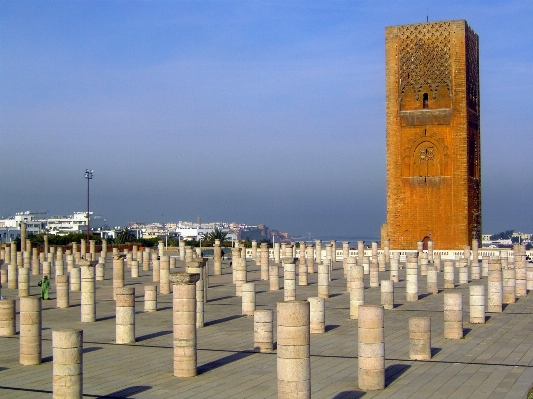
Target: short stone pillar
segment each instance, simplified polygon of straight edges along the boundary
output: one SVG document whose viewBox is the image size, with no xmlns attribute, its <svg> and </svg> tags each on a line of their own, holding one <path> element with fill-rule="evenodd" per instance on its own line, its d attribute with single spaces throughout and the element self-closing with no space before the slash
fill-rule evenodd
<svg viewBox="0 0 533 399">
<path fill-rule="evenodd" d="M 432 240 L 429 240 L 427 243 L 428 248 L 427 257 L 429 262 L 433 262 L 434 260 L 434 244 Z"/>
<path fill-rule="evenodd" d="M 469 286 L 470 301 L 469 299 L 470 307 L 470 324 L 485 324 L 485 287 L 482 285 Z"/>
<path fill-rule="evenodd" d="M 370 274 L 370 259 L 367 257 L 363 257 L 362 264 L 365 276 Z"/>
<path fill-rule="evenodd" d="M 177 258 L 175 257 L 169 257 L 170 265 L 170 269 L 175 269 L 177 264 Z M 195 248 L 199 250 L 201 248 L 197 247 L 199 248 Z"/>
<path fill-rule="evenodd" d="M 436 268 L 438 273 L 442 272 L 441 271 L 441 255 L 439 254 L 434 254 L 433 259 L 433 263 Z"/>
<path fill-rule="evenodd" d="M 74 255 L 67 255 L 66 258 L 67 264 L 67 268 L 69 274 L 73 267 L 75 267 L 75 264 Z"/>
<path fill-rule="evenodd" d="M 430 294 L 438 294 L 438 274 L 437 269 L 434 265 L 430 265 L 428 266 L 427 275 L 427 293 Z"/>
<path fill-rule="evenodd" d="M 420 275 L 423 276 L 427 276 L 427 270 L 429 262 L 426 253 L 422 253 L 420 259 L 419 258 L 420 268 Z"/>
<path fill-rule="evenodd" d="M 293 258 L 284 257 L 282 259 L 284 274 L 284 286 L 283 284 L 284 292 L 284 301 L 294 301 L 296 298 L 296 284 L 295 259 Z"/>
<path fill-rule="evenodd" d="M 385 272 L 386 270 L 386 266 L 385 255 L 384 253 L 380 253 L 377 258 L 378 268 L 379 272 Z"/>
<path fill-rule="evenodd" d="M 307 299 L 310 304 L 310 334 L 319 333 L 325 333 L 325 302 L 324 298 L 318 297 L 312 297 Z"/>
<path fill-rule="evenodd" d="M 407 256 L 406 261 L 406 301 L 418 301 L 418 261 L 416 256 Z"/>
<path fill-rule="evenodd" d="M 235 282 L 236 296 L 242 296 L 242 285 L 247 282 L 247 276 L 246 259 L 241 257 L 233 260 L 233 266 L 234 270 Z"/>
<path fill-rule="evenodd" d="M 487 311 L 490 313 L 501 313 L 503 310 L 502 304 L 503 300 L 503 294 L 502 277 L 501 264 L 499 260 L 495 259 L 490 259 L 489 264 L 488 285 L 487 283 L 488 294 L 488 298 Z"/>
<path fill-rule="evenodd" d="M 75 267 L 71 269 L 70 274 L 70 290 L 73 291 L 77 291 L 75 292 L 81 291 L 81 272 L 80 268 L 76 267 Z"/>
<path fill-rule="evenodd" d="M 28 296 L 29 294 L 29 288 L 30 270 L 29 268 L 21 267 L 23 268 L 18 268 L 18 295 L 19 297 Z"/>
<path fill-rule="evenodd" d="M 196 301 L 196 282 L 200 280 L 200 274 L 178 273 L 172 273 L 169 278 L 173 285 L 173 326 L 174 336 L 173 340 L 174 354 L 174 376 L 179 377 L 192 377 L 197 375 L 197 356 Z"/>
<path fill-rule="evenodd" d="M 279 242 L 275 242 L 273 246 L 273 252 L 274 262 L 279 264 L 280 263 L 281 253 L 280 243 Z M 263 254 L 263 249 L 261 249 L 261 254 Z"/>
<path fill-rule="evenodd" d="M 454 261 L 452 260 L 445 260 L 444 263 L 444 288 L 446 289 L 450 289 L 455 288 L 455 274 Z"/>
<path fill-rule="evenodd" d="M 86 259 L 86 253 L 87 249 L 86 245 L 86 241 L 85 239 L 81 239 L 80 242 L 80 254 L 82 258 Z"/>
<path fill-rule="evenodd" d="M 358 331 L 358 385 L 360 390 L 380 390 L 385 388 L 385 354 L 384 331 L 384 310 L 382 306 L 368 305 L 363 305 L 359 307 Z"/>
<path fill-rule="evenodd" d="M 170 294 L 170 282 L 169 278 L 170 272 L 170 268 L 169 257 L 166 255 L 160 257 L 160 270 L 159 268 L 160 276 L 160 294 Z M 187 260 L 187 255 L 186 258 Z M 192 257 L 191 260 L 192 262 Z"/>
<path fill-rule="evenodd" d="M 298 272 L 298 285 L 300 286 L 304 286 L 308 285 L 308 281 L 307 264 L 305 257 L 305 250 L 306 249 L 302 250 L 302 245 L 305 249 L 305 244 L 301 243 L 300 248 L 300 254 Z M 302 258 L 302 254 L 303 252 L 304 256 Z"/>
<path fill-rule="evenodd" d="M 502 269 L 502 303 L 506 304 L 516 303 L 516 279 L 515 277 L 516 269 L 508 268 L 510 269 Z"/>
<path fill-rule="evenodd" d="M 144 312 L 153 312 L 157 311 L 157 285 L 148 285 L 144 286 Z"/>
<path fill-rule="evenodd" d="M 113 297 L 116 301 L 116 291 L 124 286 L 124 257 L 120 255 L 115 255 L 113 261 Z"/>
<path fill-rule="evenodd" d="M 139 262 L 136 260 L 132 260 L 131 263 L 131 277 L 134 278 L 138 278 L 139 276 Z"/>
<path fill-rule="evenodd" d="M 96 269 L 96 281 L 104 281 L 105 279 L 105 265 L 102 263 L 98 263 L 96 266 L 95 271 Z"/>
<path fill-rule="evenodd" d="M 80 268 L 81 270 L 81 322 L 96 322 L 96 310 L 95 275 L 94 267 L 88 261 L 84 261 Z"/>
<path fill-rule="evenodd" d="M 255 283 L 252 282 L 248 283 L 242 283 L 242 315 L 253 316 L 255 311 L 256 304 Z"/>
<path fill-rule="evenodd" d="M 135 287 L 124 287 L 117 290 L 116 295 L 116 344 L 130 344 L 135 343 Z"/>
<path fill-rule="evenodd" d="M 152 262 L 152 281 L 155 282 L 159 282 L 160 280 L 160 260 L 158 259 L 153 259 Z"/>
<path fill-rule="evenodd" d="M 378 252 L 378 247 L 377 242 L 372 242 L 371 246 L 372 250 L 372 260 L 376 260 L 377 262 Z"/>
<path fill-rule="evenodd" d="M 158 242 L 158 253 L 160 258 L 164 255 L 164 251 L 165 247 L 163 241 L 161 240 L 159 241 Z"/>
<path fill-rule="evenodd" d="M 271 310 L 265 310 L 261 309 L 259 310 L 255 310 L 254 315 L 254 349 L 260 352 L 273 352 L 273 315 Z"/>
<path fill-rule="evenodd" d="M 360 306 L 364 305 L 365 296 L 364 289 L 364 282 L 361 278 L 360 280 L 354 278 L 351 283 L 350 290 L 350 319 L 358 320 L 359 308 Z M 354 265 L 352 268 L 352 273 L 354 273 L 354 270 L 359 269 L 361 274 L 363 267 L 359 265 Z"/>
<path fill-rule="evenodd" d="M 411 360 L 431 360 L 431 317 L 409 317 L 409 328 L 410 350 L 409 355 Z"/>
<path fill-rule="evenodd" d="M 186 273 L 192 274 L 196 273 L 200 274 L 200 279 L 197 285 L 202 283 L 203 291 L 197 289 L 197 301 L 201 301 L 200 295 L 203 296 L 202 302 L 207 302 L 208 286 L 208 280 L 207 263 L 206 259 L 202 258 L 194 258 L 192 261 L 186 262 Z M 203 304 L 201 308 L 203 314 Z"/>
<path fill-rule="evenodd" d="M 37 253 L 37 248 L 34 248 L 34 253 L 31 260 L 31 274 L 34 275 L 39 275 L 40 273 L 40 267 L 39 256 Z"/>
<path fill-rule="evenodd" d="M 7 279 L 8 277 L 8 288 L 11 289 L 17 289 L 18 287 L 18 270 L 17 266 L 15 262 L 11 262 L 13 263 L 8 264 Z"/>
<path fill-rule="evenodd" d="M 322 245 L 321 240 L 315 240 L 315 260 L 317 264 L 323 263 L 322 262 Z"/>
<path fill-rule="evenodd" d="M 184 261 L 185 259 L 185 244 L 184 240 L 180 238 L 179 241 L 179 256 L 181 261 Z M 220 241 L 218 240 L 217 240 L 219 245 L 220 245 Z"/>
<path fill-rule="evenodd" d="M 525 247 L 524 249 L 524 254 L 515 255 L 515 293 L 516 297 L 522 297 L 527 295 L 527 272 L 525 254 Z M 521 252 L 519 248 L 517 252 Z M 522 245 L 517 247 L 523 247 Z"/>
<path fill-rule="evenodd" d="M 220 246 L 220 240 L 215 240 L 215 244 L 213 248 L 213 255 L 214 267 L 213 272 L 216 276 L 220 276 L 222 273 L 222 249 Z M 180 249 L 180 256 L 181 258 L 181 253 L 182 251 Z"/>
<path fill-rule="evenodd" d="M 193 248 L 190 246 L 185 246 L 185 261 L 188 262 L 192 261 L 193 259 Z M 162 256 L 159 257 L 162 259 Z"/>
<path fill-rule="evenodd" d="M 468 270 L 469 272 L 467 260 L 465 259 L 461 259 L 457 261 L 458 276 L 459 278 L 459 284 L 467 284 L 469 281 L 469 277 Z"/>
<path fill-rule="evenodd" d="M 56 304 L 57 308 L 69 308 L 69 275 L 61 275 L 56 277 L 56 291 L 57 297 Z"/>
<path fill-rule="evenodd" d="M 347 262 L 349 255 L 349 242 L 347 241 L 343 241 L 342 244 L 343 259 L 343 263 L 344 275 L 346 276 L 348 272 L 348 266 Z"/>
<path fill-rule="evenodd" d="M 329 298 L 329 264 L 326 262 L 322 262 L 318 264 L 318 297 L 325 298 Z"/>
<path fill-rule="evenodd" d="M 346 274 L 347 282 L 347 286 L 346 288 L 348 292 L 349 292 L 352 286 L 352 283 L 356 280 L 355 275 L 356 271 L 357 261 L 355 257 L 349 257 L 346 259 L 347 265 L 347 276 Z M 361 266 L 359 270 L 360 270 L 361 275 L 363 273 L 362 268 Z"/>
<path fill-rule="evenodd" d="M 260 263 L 257 261 L 260 261 L 260 257 L 257 256 L 257 240 L 253 240 L 252 239 L 251 254 L 252 259 L 258 263 Z"/>
<path fill-rule="evenodd" d="M 265 243 L 261 243 L 260 246 L 260 268 L 261 280 L 268 280 L 270 275 L 269 256 L 268 245 Z M 278 253 L 278 260 L 274 262 L 279 264 L 279 250 Z M 278 244 L 278 251 L 279 249 L 279 242 Z"/>
<path fill-rule="evenodd" d="M 307 263 L 307 273 L 309 274 L 313 274 L 315 273 L 314 266 L 314 246 L 311 244 L 307 244 L 306 247 L 307 255 L 306 253 Z"/>
<path fill-rule="evenodd" d="M 52 331 L 53 361 L 53 399 L 81 399 L 83 395 L 83 330 L 77 329 L 61 329 Z"/>
<path fill-rule="evenodd" d="M 150 252 L 149 248 L 145 248 L 142 253 L 142 270 L 145 271 L 149 271 L 150 269 Z"/>
<path fill-rule="evenodd" d="M 16 335 L 16 313 L 15 300 L 3 299 L 0 302 L 0 336 L 4 337 L 8 336 L 12 336 Z"/>
<path fill-rule="evenodd" d="M 43 262 L 43 275 L 49 276 L 50 279 L 51 277 L 51 263 L 50 261 L 47 261 Z"/>
<path fill-rule="evenodd" d="M 277 307 L 277 368 L 278 390 L 278 398 L 311 398 L 311 385 L 310 376 L 311 372 L 310 361 L 310 305 L 308 301 L 290 301 L 288 302 L 278 302 Z"/>
<path fill-rule="evenodd" d="M 279 266 L 276 264 L 270 264 L 269 267 L 269 290 L 278 290 L 280 289 L 279 282 Z"/>
<path fill-rule="evenodd" d="M 379 287 L 379 265 L 377 260 L 373 258 L 370 264 L 370 268 L 369 277 L 370 277 L 369 282 L 371 288 L 375 288 Z"/>
<path fill-rule="evenodd" d="M 27 296 L 27 297 L 20 297 L 20 364 L 25 365 L 37 365 L 41 363 L 42 345 L 41 341 L 42 319 L 41 309 L 42 303 L 40 297 Z"/>
<path fill-rule="evenodd" d="M 381 283 L 381 304 L 386 310 L 390 310 L 394 309 L 394 282 L 391 280 L 382 280 Z"/>
<path fill-rule="evenodd" d="M 463 317 L 462 292 L 444 292 L 444 337 L 448 339 L 459 339 L 463 337 Z"/>
</svg>

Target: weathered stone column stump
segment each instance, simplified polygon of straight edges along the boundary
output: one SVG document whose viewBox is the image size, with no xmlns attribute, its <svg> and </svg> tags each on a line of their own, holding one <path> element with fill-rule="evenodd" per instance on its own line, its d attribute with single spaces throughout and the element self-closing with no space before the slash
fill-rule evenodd
<svg viewBox="0 0 533 399">
<path fill-rule="evenodd" d="M 117 290 L 116 295 L 116 338 L 115 342 L 118 344 L 131 344 L 135 343 L 135 287 L 124 287 Z"/>
<path fill-rule="evenodd" d="M 40 297 L 33 297 L 29 296 L 20 298 L 20 363 L 23 365 L 37 365 L 41 363 L 41 357 L 42 351 L 41 342 L 42 318 L 41 309 L 42 303 Z"/>
<path fill-rule="evenodd" d="M 380 390 L 385 388 L 385 355 L 384 332 L 384 310 L 382 306 L 366 305 L 359 306 L 358 333 L 358 384 L 360 389 L 365 390 Z"/>
<path fill-rule="evenodd" d="M 79 329 L 63 329 L 52 331 L 53 358 L 53 399 L 81 399 L 83 395 L 83 331 Z"/>
<path fill-rule="evenodd" d="M 431 360 L 431 321 L 430 317 L 409 317 L 410 357 L 411 360 Z"/>
<path fill-rule="evenodd" d="M 254 315 L 254 349 L 263 352 L 273 352 L 273 315 L 271 310 L 262 310 L 255 310 Z"/>
</svg>

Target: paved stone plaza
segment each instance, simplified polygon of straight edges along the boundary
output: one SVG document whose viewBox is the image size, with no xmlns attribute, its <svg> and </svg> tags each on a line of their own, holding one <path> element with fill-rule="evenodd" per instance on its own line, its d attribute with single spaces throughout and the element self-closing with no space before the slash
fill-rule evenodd
<svg viewBox="0 0 533 399">
<path fill-rule="evenodd" d="M 253 350 L 253 317 L 241 316 L 241 297 L 236 297 L 229 261 L 223 261 L 223 276 L 214 276 L 212 259 L 207 262 L 210 270 L 208 300 L 205 306 L 205 326 L 198 329 L 198 376 L 190 378 L 173 377 L 172 294 L 158 295 L 158 312 L 144 313 L 144 285 L 152 283 L 152 272 L 139 270 L 139 278 L 130 278 L 130 270 L 125 266 L 126 286 L 135 286 L 136 308 L 136 344 L 115 345 L 115 303 L 113 299 L 112 260 L 108 254 L 106 266 L 105 280 L 96 282 L 96 322 L 80 323 L 80 292 L 70 292 L 70 308 L 56 309 L 56 280 L 52 279 L 51 301 L 43 301 L 42 322 L 42 364 L 37 366 L 23 366 L 19 364 L 19 336 L 0 338 L 0 398 L 52 398 L 52 330 L 63 328 L 83 329 L 83 397 L 97 398 L 277 398 L 276 353 L 258 353 Z M 463 293 L 464 338 L 456 340 L 443 338 L 443 272 L 439 273 L 439 294 L 426 295 L 426 277 L 418 276 L 420 300 L 416 302 L 405 302 L 405 269 L 400 270 L 400 282 L 394 286 L 395 309 L 385 311 L 386 388 L 382 391 L 364 392 L 358 389 L 357 320 L 349 320 L 349 298 L 341 262 L 335 262 L 329 290 L 331 297 L 326 300 L 326 333 L 311 335 L 311 388 L 313 398 L 525 398 L 533 382 L 533 294 L 519 298 L 515 304 L 507 305 L 502 314 L 487 313 L 487 324 L 469 324 L 469 285 L 487 284 L 487 278 L 457 286 L 454 290 Z M 428 361 L 413 361 L 409 359 L 408 318 L 415 316 L 431 316 L 432 359 Z M 248 281 L 256 282 L 256 308 L 274 310 L 274 342 L 276 338 L 276 303 L 283 300 L 283 290 L 269 292 L 269 281 L 260 281 L 260 266 L 247 259 Z M 296 286 L 296 299 L 317 297 L 317 273 L 309 275 L 309 286 Z M 380 288 L 369 288 L 369 275 L 365 275 L 365 304 L 380 304 Z M 7 299 L 17 299 L 17 292 L 3 284 L 2 295 Z M 31 276 L 30 295 L 39 295 L 38 276 Z M 178 260 L 176 271 L 184 271 L 185 262 Z M 389 279 L 390 272 L 379 272 L 380 279 Z M 19 317 L 17 313 L 17 335 L 19 330 Z"/>
</svg>

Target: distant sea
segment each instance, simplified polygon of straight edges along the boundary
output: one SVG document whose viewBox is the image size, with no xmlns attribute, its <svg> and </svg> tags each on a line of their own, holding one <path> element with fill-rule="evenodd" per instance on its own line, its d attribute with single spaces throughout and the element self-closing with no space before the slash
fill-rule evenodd
<svg viewBox="0 0 533 399">
<path fill-rule="evenodd" d="M 360 236 L 362 237 L 346 236 L 332 236 L 320 235 L 316 236 L 312 235 L 309 240 L 309 236 L 297 236 L 291 237 L 293 241 L 299 242 L 297 241 L 313 242 L 318 239 L 324 241 L 328 241 L 335 240 L 337 245 L 338 246 L 342 246 L 342 241 L 347 241 L 350 243 L 350 247 L 357 247 L 358 241 L 364 241 L 364 246 L 371 246 L 371 242 L 381 242 L 379 237 Z"/>
</svg>

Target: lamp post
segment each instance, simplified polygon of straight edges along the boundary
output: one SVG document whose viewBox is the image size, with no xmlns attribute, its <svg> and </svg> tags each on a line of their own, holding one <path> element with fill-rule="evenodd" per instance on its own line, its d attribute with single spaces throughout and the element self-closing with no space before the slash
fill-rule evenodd
<svg viewBox="0 0 533 399">
<path fill-rule="evenodd" d="M 90 202 L 89 198 L 90 188 L 90 181 L 93 177 L 93 170 L 86 169 L 85 173 L 85 177 L 87 180 L 87 234 L 86 245 L 90 244 L 89 243 L 90 237 Z"/>
</svg>

